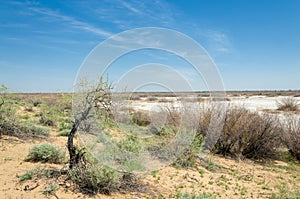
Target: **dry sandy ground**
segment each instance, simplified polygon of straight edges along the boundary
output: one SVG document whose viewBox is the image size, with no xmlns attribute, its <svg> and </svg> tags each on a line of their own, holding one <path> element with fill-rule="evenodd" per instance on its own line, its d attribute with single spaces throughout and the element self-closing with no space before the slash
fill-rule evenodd
<svg viewBox="0 0 300 199">
<path fill-rule="evenodd" d="M 267 165 L 258 164 L 247 160 L 237 161 L 216 156 L 207 157 L 209 161 L 210 167 L 204 164 L 199 164 L 197 168 L 191 169 L 177 169 L 170 166 L 163 169 L 154 174 L 140 174 L 140 187 L 128 193 L 113 193 L 109 196 L 102 195 L 92 196 L 85 195 L 74 189 L 70 182 L 64 182 L 62 178 L 46 179 L 36 179 L 30 180 L 20 183 L 18 176 L 24 174 L 27 170 L 34 169 L 37 165 L 58 171 L 66 165 L 61 165 L 34 163 L 24 161 L 30 148 L 37 144 L 46 142 L 64 148 L 66 141 L 66 137 L 56 137 L 54 130 L 51 136 L 47 140 L 41 141 L 24 141 L 11 137 L 6 136 L 1 138 L 0 154 L 0 198 L 6 199 L 11 198 L 55 198 L 55 196 L 45 196 L 42 192 L 49 184 L 56 182 L 60 185 L 56 193 L 57 197 L 61 199 L 68 198 L 138 198 L 157 197 L 161 194 L 165 198 L 174 198 L 177 192 L 201 193 L 206 192 L 217 196 L 217 198 L 266 198 L 270 197 L 272 193 L 279 193 L 280 191 L 291 191 L 300 189 L 300 168 L 288 164 L 283 162 L 276 161 Z M 30 191 L 23 190 L 27 184 L 31 188 L 38 185 L 38 187 Z M 205 168 L 214 167 L 212 165 L 216 165 L 212 171 Z"/>
</svg>

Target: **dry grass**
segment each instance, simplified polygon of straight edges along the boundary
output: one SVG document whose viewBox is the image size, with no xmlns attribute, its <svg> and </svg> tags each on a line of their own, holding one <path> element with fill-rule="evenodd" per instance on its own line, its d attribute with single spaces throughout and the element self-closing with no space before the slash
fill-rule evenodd
<svg viewBox="0 0 300 199">
<path fill-rule="evenodd" d="M 277 107 L 278 107 L 277 109 L 281 111 L 298 111 L 299 109 L 300 104 L 299 101 L 293 98 L 287 97 L 289 98 L 284 98 L 278 101 L 277 102 Z"/>
</svg>

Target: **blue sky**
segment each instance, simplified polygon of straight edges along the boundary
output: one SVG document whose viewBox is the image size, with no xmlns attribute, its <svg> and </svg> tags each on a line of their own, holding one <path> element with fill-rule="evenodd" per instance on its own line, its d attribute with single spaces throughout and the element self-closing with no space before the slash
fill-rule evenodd
<svg viewBox="0 0 300 199">
<path fill-rule="evenodd" d="M 0 84 L 5 84 L 11 91 L 20 92 L 48 92 L 71 91 L 78 70 L 85 58 L 96 45 L 113 35 L 132 28 L 153 27 L 169 28 L 183 33 L 192 38 L 204 47 L 216 64 L 224 83 L 225 90 L 263 90 L 300 89 L 300 0 L 253 0 L 249 1 L 231 0 L 198 0 L 180 1 L 148 0 L 144 1 L 130 0 L 91 0 L 89 1 L 1 1 L 0 9 Z M 181 66 L 177 64 L 179 71 Z M 148 61 L 152 59 L 144 59 Z"/>
</svg>

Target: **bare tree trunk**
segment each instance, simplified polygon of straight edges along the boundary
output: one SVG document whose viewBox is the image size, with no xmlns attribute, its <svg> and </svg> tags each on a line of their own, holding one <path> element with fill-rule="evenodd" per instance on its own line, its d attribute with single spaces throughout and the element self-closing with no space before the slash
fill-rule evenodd
<svg viewBox="0 0 300 199">
<path fill-rule="evenodd" d="M 80 118 L 78 119 L 75 118 L 75 121 L 69 134 L 68 139 L 67 146 L 69 153 L 69 169 L 73 169 L 75 165 L 76 165 L 82 160 L 84 153 L 78 150 L 77 149 L 74 145 L 74 137 L 82 121 L 86 120 L 92 108 L 90 105 L 83 113 L 82 113 Z"/>
<path fill-rule="evenodd" d="M 5 102 L 4 99 L 0 98 L 2 102 L 0 104 L 0 109 L 1 107 Z"/>
<path fill-rule="evenodd" d="M 102 112 L 102 113 L 106 120 L 107 118 L 111 113 L 111 96 L 110 91 L 112 87 L 107 81 L 103 81 L 102 77 L 100 77 L 100 81 L 98 85 L 86 94 L 82 106 L 83 104 L 82 112 L 79 114 L 75 116 L 75 122 L 74 122 L 71 130 L 68 137 L 67 147 L 69 152 L 69 169 L 72 169 L 77 165 L 83 160 L 84 152 L 81 151 L 77 149 L 78 148 L 74 146 L 74 137 L 79 128 L 81 123 L 87 120 L 90 115 L 90 113 L 93 108 Z"/>
<path fill-rule="evenodd" d="M 79 121 L 76 120 L 73 125 L 68 137 L 67 147 L 69 152 L 69 169 L 73 169 L 73 168 L 76 163 L 76 147 L 75 147 L 73 142 L 75 134 L 77 131 L 79 125 Z"/>
</svg>

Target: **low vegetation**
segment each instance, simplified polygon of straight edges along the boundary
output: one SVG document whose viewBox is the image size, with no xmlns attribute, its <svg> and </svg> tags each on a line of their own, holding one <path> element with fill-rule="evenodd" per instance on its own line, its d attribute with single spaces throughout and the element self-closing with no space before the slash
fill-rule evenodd
<svg viewBox="0 0 300 199">
<path fill-rule="evenodd" d="M 276 158 L 277 154 L 277 150 L 282 144 L 281 138 L 282 134 L 282 128 L 279 123 L 278 118 L 267 114 L 260 114 L 256 112 L 252 112 L 244 108 L 238 107 L 228 107 L 225 117 L 223 129 L 217 142 L 212 150 L 213 153 L 220 154 L 226 156 L 230 156 L 234 158 L 241 159 L 246 158 L 255 159 Z M 209 106 L 201 107 L 200 112 L 199 124 L 194 142 L 191 147 L 183 156 L 191 162 L 191 154 L 195 154 L 199 153 L 199 149 L 205 143 L 200 142 L 207 134 L 212 114 L 212 110 L 214 107 Z M 179 111 L 168 107 L 168 124 L 171 125 L 180 123 Z M 197 150 L 193 149 L 197 147 Z"/>
<path fill-rule="evenodd" d="M 287 111 L 287 122 L 282 122 L 270 114 L 262 114 L 238 107 L 229 107 L 226 113 L 224 125 L 220 137 L 211 152 L 239 160 L 244 159 L 261 160 L 278 160 L 283 150 L 292 160 L 285 165 L 264 168 L 283 174 L 277 179 L 291 178 L 285 182 L 290 182 L 293 178 L 297 183 L 300 179 L 297 175 L 300 158 L 300 126 L 299 117 L 295 116 L 299 108 L 299 104 L 296 100 L 278 102 L 278 110 Z M 208 130 L 212 114 L 212 107 L 208 105 L 197 110 L 190 110 L 191 115 L 200 113 L 196 135 L 191 145 L 174 161 L 172 169 L 177 172 L 182 171 L 186 172 L 176 185 L 176 191 L 166 194 L 154 193 L 152 198 L 176 198 L 180 199 L 195 198 L 219 198 L 223 193 L 215 191 L 211 193 L 193 192 L 195 186 L 223 187 L 227 190 L 236 188 L 237 196 L 244 197 L 250 190 L 244 187 L 242 183 L 249 182 L 257 183 L 264 190 L 275 192 L 261 197 L 278 198 L 300 198 L 299 191 L 290 190 L 286 187 L 270 185 L 264 176 L 260 178 L 253 173 L 242 174 L 235 168 L 210 160 L 203 162 L 199 160 L 199 154 L 205 144 L 205 137 Z M 50 144 L 39 144 L 32 147 L 27 156 L 26 161 L 36 162 L 62 164 L 55 167 L 63 166 L 64 170 L 55 171 L 65 178 L 63 183 L 53 178 L 49 179 L 52 171 L 39 167 L 27 171 L 18 177 L 21 185 L 44 178 L 50 181 L 40 193 L 53 196 L 65 186 L 65 180 L 83 193 L 92 194 L 110 194 L 114 192 L 120 193 L 125 190 L 133 190 L 134 186 L 138 187 L 134 191 L 139 192 L 146 188 L 136 182 L 131 181 L 135 175 L 128 173 L 122 173 L 102 165 L 91 157 L 87 150 L 74 145 L 70 149 L 75 151 L 75 161 L 72 168 L 67 169 L 65 153 L 59 148 Z M 0 104 L 0 135 L 9 135 L 24 139 L 33 138 L 46 138 L 52 129 L 56 136 L 69 136 L 72 129 L 70 95 L 63 95 L 58 99 L 36 97 L 26 101 L 15 95 L 7 94 L 1 95 Z M 182 121 L 181 110 L 171 106 L 166 108 L 166 123 L 162 127 L 151 126 L 153 122 L 146 111 L 131 111 L 131 123 L 121 128 L 110 120 L 103 120 L 103 131 L 107 136 L 119 138 L 113 141 L 119 148 L 127 152 L 136 153 L 150 149 L 156 150 L 156 147 L 165 143 L 176 135 Z M 165 176 L 156 171 L 151 173 L 157 184 L 163 184 L 166 178 L 174 179 L 177 174 L 169 173 Z M 136 137 L 140 132 L 150 130 L 153 136 L 145 141 Z M 124 161 L 133 170 L 137 170 L 139 165 Z M 147 101 L 159 101 L 160 97 L 154 98 L 143 96 Z M 118 137 L 121 130 L 128 128 L 125 136 Z M 54 136 L 50 138 L 64 140 L 64 137 L 58 138 Z M 9 155 L 4 161 L 12 161 Z M 193 182 L 186 188 L 185 182 Z M 189 171 L 198 173 L 189 176 Z M 225 171 L 229 173 L 224 174 L 217 174 Z M 190 118 L 188 121 L 195 122 Z M 137 96 L 139 100 L 143 97 Z M 213 176 L 218 175 L 218 179 Z"/>
<path fill-rule="evenodd" d="M 231 156 L 237 158 L 263 159 L 268 158 L 276 158 L 277 149 L 280 147 L 280 138 L 282 130 L 278 124 L 278 120 L 267 114 L 262 115 L 256 112 L 251 112 L 243 108 L 238 108 L 234 107 L 228 109 L 225 119 L 223 130 L 219 139 L 213 151 L 216 153 L 221 154 L 225 156 Z"/>
<path fill-rule="evenodd" d="M 28 120 L 28 116 L 18 117 L 17 112 L 19 106 L 17 103 L 19 102 L 13 97 L 15 96 L 10 95 L 6 94 L 8 95 L 2 97 L 1 100 L 2 102 L 0 106 L 0 136 L 3 135 L 9 135 L 14 136 L 25 139 L 31 138 L 36 137 L 34 138 L 44 137 L 49 135 L 49 129 L 41 126 L 39 126 Z M 22 119 L 26 119 L 23 122 Z"/>
<path fill-rule="evenodd" d="M 277 107 L 278 107 L 277 109 L 281 111 L 298 111 L 300 106 L 300 105 L 299 101 L 291 97 L 287 97 L 289 98 L 284 98 L 278 101 L 277 102 Z"/>
<path fill-rule="evenodd" d="M 293 115 L 291 115 L 287 116 L 288 119 L 286 120 L 285 127 L 286 127 L 284 131 L 283 132 L 282 138 L 285 145 L 289 151 L 292 157 L 297 160 L 300 161 L 300 122 L 299 117 L 297 117 Z"/>
<path fill-rule="evenodd" d="M 31 148 L 27 157 L 27 161 L 38 162 L 56 163 L 57 164 L 64 162 L 65 158 L 65 155 L 61 150 L 54 146 L 49 144 L 43 144 L 39 145 L 35 145 L 32 149 Z"/>
<path fill-rule="evenodd" d="M 109 194 L 113 191 L 118 187 L 119 178 L 118 174 L 115 170 L 96 164 L 94 164 L 87 167 L 81 166 L 78 165 L 71 170 L 69 170 L 69 175 L 72 181 L 74 181 L 80 190 L 85 193 L 92 194 L 101 193 L 105 194 Z"/>
</svg>

